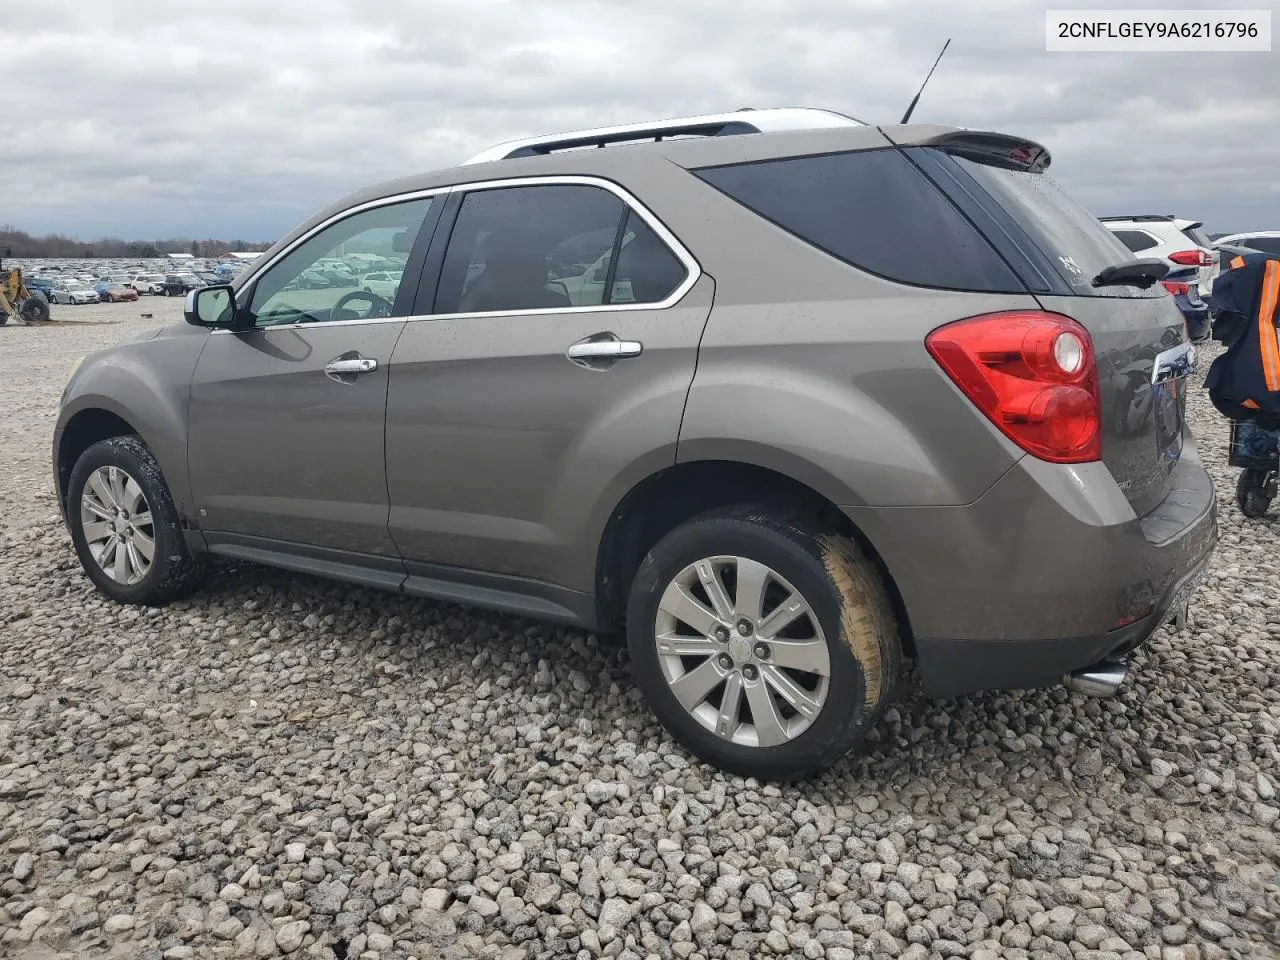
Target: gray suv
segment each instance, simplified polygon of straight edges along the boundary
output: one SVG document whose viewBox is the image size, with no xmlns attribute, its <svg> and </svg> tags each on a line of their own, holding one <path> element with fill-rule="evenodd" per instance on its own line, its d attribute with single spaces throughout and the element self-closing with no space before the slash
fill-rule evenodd
<svg viewBox="0 0 1280 960">
<path fill-rule="evenodd" d="M 821 110 L 763 110 L 603 129 L 504 144 L 459 167 L 370 187 L 314 215 L 228 284 L 191 291 L 183 323 L 88 357 L 66 385 L 52 449 L 59 502 L 86 573 L 104 594 L 124 603 L 162 603 L 197 584 L 203 556 L 224 556 L 627 636 L 634 676 L 666 729 L 698 757 L 745 776 L 796 778 L 828 767 L 862 739 L 896 691 L 909 660 L 929 695 L 1060 684 L 1106 696 L 1123 678 L 1127 655 L 1184 604 L 1217 536 L 1214 493 L 1184 422 L 1184 385 L 1193 356 L 1158 262 L 1138 260 L 1044 173 L 1050 157 L 1040 145 L 1011 136 L 926 125 L 874 126 Z M 305 272 L 341 266 L 355 254 L 379 256 L 400 281 L 392 297 L 341 283 L 314 289 L 298 282 Z"/>
</svg>

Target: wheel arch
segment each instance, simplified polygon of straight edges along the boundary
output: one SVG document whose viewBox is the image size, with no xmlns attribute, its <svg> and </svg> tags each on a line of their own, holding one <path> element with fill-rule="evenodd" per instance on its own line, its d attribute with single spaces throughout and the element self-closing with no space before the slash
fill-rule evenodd
<svg viewBox="0 0 1280 960">
<path fill-rule="evenodd" d="M 783 507 L 812 519 L 827 529 L 855 540 L 875 565 L 884 582 L 900 626 L 903 645 L 909 655 L 913 650 L 910 622 L 898 586 L 876 547 L 830 497 L 794 476 L 766 466 L 734 460 L 707 459 L 681 462 L 652 473 L 633 486 L 611 512 L 599 540 L 596 555 L 596 592 L 599 624 L 606 630 L 621 627 L 630 583 L 646 553 L 671 529 L 699 514 L 735 504 L 762 503 Z"/>
<path fill-rule="evenodd" d="M 141 435 L 132 423 L 118 412 L 103 406 L 87 406 L 77 411 L 68 418 L 59 433 L 55 453 L 55 473 L 59 505 L 65 516 L 67 494 L 71 474 L 77 461 L 90 446 L 102 440 L 125 435 Z"/>
</svg>

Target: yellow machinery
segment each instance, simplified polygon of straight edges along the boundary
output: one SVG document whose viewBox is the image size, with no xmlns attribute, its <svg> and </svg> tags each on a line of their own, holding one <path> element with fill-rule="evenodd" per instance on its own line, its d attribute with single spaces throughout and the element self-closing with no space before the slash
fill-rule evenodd
<svg viewBox="0 0 1280 960">
<path fill-rule="evenodd" d="M 50 320 L 50 310 L 48 301 L 43 294 L 30 290 L 24 283 L 22 273 L 19 268 L 14 267 L 7 270 L 0 269 L 0 291 L 12 312 L 28 324 L 46 322 Z M 5 308 L 5 304 L 0 303 L 0 326 L 8 321 L 10 314 Z"/>
</svg>

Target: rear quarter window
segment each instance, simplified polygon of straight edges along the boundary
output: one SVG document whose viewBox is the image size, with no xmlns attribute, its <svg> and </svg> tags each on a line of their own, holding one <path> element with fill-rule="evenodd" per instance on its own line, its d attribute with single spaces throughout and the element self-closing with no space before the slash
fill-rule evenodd
<svg viewBox="0 0 1280 960">
<path fill-rule="evenodd" d="M 693 171 L 700 179 L 789 233 L 844 262 L 887 279 L 917 286 L 981 292 L 1026 292 L 1026 287 L 957 207 L 896 148 L 779 159 L 704 168 Z"/>
<path fill-rule="evenodd" d="M 1131 251 L 1135 253 L 1153 248 L 1159 245 L 1158 239 L 1142 231 L 1136 230 L 1112 230 L 1111 232 Z"/>
</svg>

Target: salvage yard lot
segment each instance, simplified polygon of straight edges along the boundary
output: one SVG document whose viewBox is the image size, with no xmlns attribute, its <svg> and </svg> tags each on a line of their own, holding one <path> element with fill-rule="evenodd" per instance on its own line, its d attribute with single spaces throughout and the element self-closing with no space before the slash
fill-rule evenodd
<svg viewBox="0 0 1280 960">
<path fill-rule="evenodd" d="M 852 960 L 853 956 L 1135 958 L 1273 957 L 1280 951 L 1280 523 L 1243 521 L 1233 502 L 1235 471 L 1225 466 L 1226 430 L 1195 378 L 1190 419 L 1219 492 L 1222 539 L 1184 631 L 1159 630 L 1114 701 L 1087 700 L 1059 689 L 938 701 L 913 695 L 887 713 L 866 753 L 813 783 L 777 787 L 734 778 L 693 762 L 666 738 L 631 684 L 620 645 L 578 631 L 244 565 L 222 565 L 197 595 L 163 610 L 117 607 L 97 595 L 79 569 L 51 494 L 49 447 L 58 396 L 74 359 L 161 322 L 180 322 L 181 300 L 147 297 L 136 303 L 55 308 L 56 326 L 0 328 L 0 350 L 8 363 L 0 443 L 0 955 L 22 958 L 343 957 L 798 957 Z"/>
</svg>

